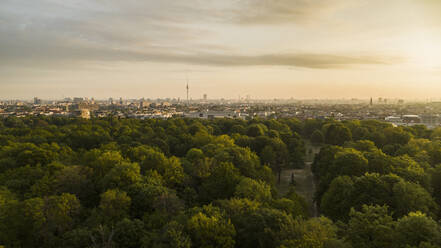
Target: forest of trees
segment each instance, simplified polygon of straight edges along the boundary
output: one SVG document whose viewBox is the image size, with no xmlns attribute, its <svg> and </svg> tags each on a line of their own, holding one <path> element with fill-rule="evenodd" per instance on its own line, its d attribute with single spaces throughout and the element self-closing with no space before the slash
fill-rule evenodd
<svg viewBox="0 0 441 248">
<path fill-rule="evenodd" d="M 36 117 L 18 118 L 0 118 L 0 247 L 52 247 L 83 248 L 87 247 L 156 248 L 174 247 L 179 248 L 202 247 L 206 248 L 259 247 L 297 248 L 368 248 L 372 247 L 421 248 L 441 247 L 441 128 L 430 130 L 423 126 L 399 127 L 376 121 L 351 121 L 279 119 L 255 119 L 246 121 L 229 119 L 203 120 L 179 118 L 164 120 L 144 120 L 111 118 L 86 120 L 75 118 Z M 294 185 L 285 195 L 278 191 L 281 172 L 285 169 L 304 167 L 305 140 L 321 148 L 311 167 L 318 184 L 315 198 L 321 217 L 312 217 L 305 199 L 295 193 Z"/>
</svg>

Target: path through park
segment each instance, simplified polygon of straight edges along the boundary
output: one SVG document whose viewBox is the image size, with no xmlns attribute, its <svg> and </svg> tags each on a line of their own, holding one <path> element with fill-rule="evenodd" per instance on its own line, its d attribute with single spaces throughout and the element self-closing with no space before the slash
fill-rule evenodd
<svg viewBox="0 0 441 248">
<path fill-rule="evenodd" d="M 313 175 L 311 169 L 312 162 L 319 149 L 318 147 L 312 147 L 307 143 L 306 147 L 307 149 L 308 156 L 306 156 L 306 160 L 304 168 L 300 169 L 291 169 L 283 170 L 281 174 L 281 181 L 279 186 L 279 190 L 282 195 L 288 193 L 292 173 L 294 173 L 294 180 L 296 184 L 295 187 L 296 193 L 304 197 L 308 204 L 310 211 L 312 217 L 317 217 L 318 213 L 317 206 L 314 201 L 314 196 L 316 189 L 316 183 Z"/>
</svg>

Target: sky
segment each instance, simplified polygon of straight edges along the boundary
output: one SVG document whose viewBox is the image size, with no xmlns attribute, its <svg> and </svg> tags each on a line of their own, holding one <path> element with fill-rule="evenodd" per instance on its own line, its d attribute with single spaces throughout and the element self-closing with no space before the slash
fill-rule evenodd
<svg viewBox="0 0 441 248">
<path fill-rule="evenodd" d="M 185 98 L 185 84 L 188 79 L 191 99 L 199 99 L 206 93 L 209 98 L 235 98 L 249 95 L 252 99 L 275 98 L 315 99 L 358 98 L 381 97 L 411 99 L 441 98 L 441 0 L 205 0 L 31 0 L 0 0 L 0 99 L 29 99 L 35 96 L 47 99 L 81 96 L 102 99 L 110 97 L 137 98 Z"/>
</svg>

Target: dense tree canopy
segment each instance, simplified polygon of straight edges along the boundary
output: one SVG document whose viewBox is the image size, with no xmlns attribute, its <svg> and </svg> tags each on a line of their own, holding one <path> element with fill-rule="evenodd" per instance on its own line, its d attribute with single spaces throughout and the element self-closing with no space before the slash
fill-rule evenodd
<svg viewBox="0 0 441 248">
<path fill-rule="evenodd" d="M 146 120 L 109 118 L 85 120 L 73 118 L 43 117 L 10 118 L 0 119 L 0 247 L 156 247 L 277 247 L 281 248 L 300 247 L 316 248 L 349 247 L 441 247 L 440 209 L 441 197 L 441 129 L 430 130 L 422 126 L 396 127 L 377 121 L 337 121 L 333 120 L 261 119 L 244 120 L 228 119 L 203 120 L 179 118 Z M 297 194 L 295 186 L 285 190 L 280 190 L 279 177 L 284 170 L 304 167 L 306 150 L 305 141 L 321 151 L 315 156 L 312 168 L 317 184 L 315 199 L 321 217 L 314 216 L 305 200 Z"/>
</svg>

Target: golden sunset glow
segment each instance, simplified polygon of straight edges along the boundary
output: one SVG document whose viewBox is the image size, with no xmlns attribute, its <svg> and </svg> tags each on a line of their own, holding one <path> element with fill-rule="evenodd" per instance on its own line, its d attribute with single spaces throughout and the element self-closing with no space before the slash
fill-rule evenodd
<svg viewBox="0 0 441 248">
<path fill-rule="evenodd" d="M 183 86 L 188 75 L 191 84 L 193 97 L 199 99 L 205 92 L 214 98 L 234 98 L 240 95 L 250 95 L 256 98 L 342 98 L 379 96 L 399 98 L 440 98 L 441 87 L 441 1 L 435 0 L 314 0 L 287 0 L 197 1 L 133 1 L 39 0 L 35 1 L 15 0 L 4 0 L 0 5 L 0 98 L 27 98 L 37 95 L 52 98 L 76 95 L 103 98 L 110 97 L 183 97 L 185 93 Z"/>
</svg>

